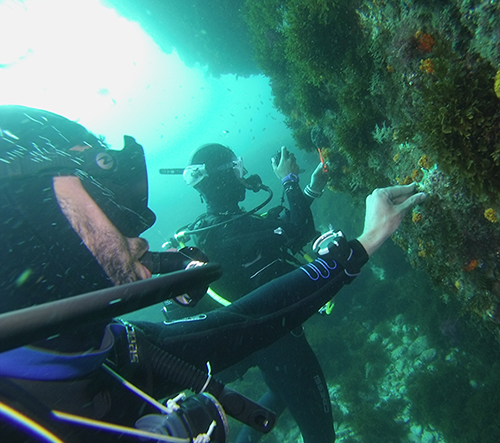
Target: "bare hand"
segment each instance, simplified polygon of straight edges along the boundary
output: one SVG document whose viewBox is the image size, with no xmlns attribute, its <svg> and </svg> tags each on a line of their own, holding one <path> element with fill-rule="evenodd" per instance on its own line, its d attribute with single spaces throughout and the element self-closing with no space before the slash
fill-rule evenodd
<svg viewBox="0 0 500 443">
<path fill-rule="evenodd" d="M 363 233 L 358 239 L 370 256 L 396 231 L 405 215 L 416 205 L 423 202 L 426 198 L 426 194 L 422 192 L 417 193 L 415 183 L 409 185 L 375 189 L 372 194 L 367 197 L 366 202 L 366 206 L 365 223 Z"/>
<path fill-rule="evenodd" d="M 325 172 L 323 164 L 320 162 L 316 168 L 312 173 L 309 186 L 314 192 L 321 193 L 326 185 L 328 181 L 328 176 L 327 172 Z"/>
<path fill-rule="evenodd" d="M 281 157 L 278 165 L 274 157 L 271 160 L 273 169 L 277 177 L 281 180 L 290 174 L 290 173 L 299 174 L 299 167 L 296 162 L 294 154 L 289 152 L 286 147 L 282 146 L 281 149 Z"/>
</svg>

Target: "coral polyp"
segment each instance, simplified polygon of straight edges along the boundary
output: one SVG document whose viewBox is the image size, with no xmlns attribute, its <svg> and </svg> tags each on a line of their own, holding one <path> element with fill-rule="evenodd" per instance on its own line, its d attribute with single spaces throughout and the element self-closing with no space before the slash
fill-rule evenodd
<svg viewBox="0 0 500 443">
<path fill-rule="evenodd" d="M 494 91 L 497 97 L 500 99 L 500 69 L 496 74 L 494 80 Z"/>
<path fill-rule="evenodd" d="M 412 219 L 413 223 L 419 223 L 422 219 L 423 217 L 421 212 L 415 211 L 414 211 L 412 215 Z"/>
<path fill-rule="evenodd" d="M 430 74 L 434 72 L 434 66 L 432 61 L 428 58 L 429 59 L 421 60 L 420 65 L 420 70 L 425 73 Z"/>
<path fill-rule="evenodd" d="M 430 159 L 427 155 L 422 155 L 419 159 L 418 161 L 418 165 L 422 168 L 427 170 L 431 169 L 432 165 L 432 163 Z"/>
<path fill-rule="evenodd" d="M 247 0 L 250 29 L 255 43 L 255 55 L 264 73 L 269 76 L 277 107 L 285 114 L 298 146 L 309 151 L 316 151 L 318 147 L 331 166 L 329 188 L 348 194 L 362 205 L 367 194 L 377 187 L 414 183 L 429 195 L 423 210 L 413 214 L 393 238 L 404 250 L 411 264 L 425 271 L 447 299 L 455 300 L 500 342 L 500 324 L 484 324 L 485 312 L 500 292 L 497 282 L 500 278 L 500 225 L 496 211 L 500 204 L 500 2 L 448 0 L 443 8 L 442 2 L 386 0 L 382 1 L 274 0 L 267 2 Z M 321 144 L 317 145 L 311 138 L 317 127 L 323 136 Z M 470 304 L 478 293 L 482 294 L 485 303 Z M 266 35 L 273 35 L 273 45 L 269 44 Z"/>
<path fill-rule="evenodd" d="M 432 52 L 434 45 L 434 41 L 433 37 L 429 34 L 426 34 L 420 30 L 415 33 L 415 39 L 417 40 L 418 44 L 418 48 L 421 52 L 425 53 L 429 53 Z"/>
<path fill-rule="evenodd" d="M 493 208 L 489 208 L 484 211 L 484 217 L 489 221 L 493 223 L 498 223 L 498 218 L 497 213 Z"/>
</svg>

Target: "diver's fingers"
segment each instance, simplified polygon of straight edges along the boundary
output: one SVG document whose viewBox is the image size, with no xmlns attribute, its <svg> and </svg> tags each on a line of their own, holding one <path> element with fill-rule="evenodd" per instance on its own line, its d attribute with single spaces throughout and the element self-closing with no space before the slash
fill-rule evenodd
<svg viewBox="0 0 500 443">
<path fill-rule="evenodd" d="M 278 162 L 276 156 L 272 156 L 271 159 L 271 161 L 273 169 L 274 169 L 278 168 L 281 163 L 283 157 L 282 153 Z"/>
<path fill-rule="evenodd" d="M 426 199 L 427 195 L 423 192 L 419 192 L 419 193 L 414 194 L 407 198 L 401 203 L 398 205 L 398 209 L 400 213 L 404 214 L 406 213 L 412 208 L 418 204 L 422 203 Z"/>
<path fill-rule="evenodd" d="M 411 195 L 415 194 L 416 190 L 416 185 L 417 184 L 413 183 L 408 185 L 399 185 L 385 188 L 380 191 L 385 193 L 389 199 L 395 203 L 400 203 L 406 200 Z"/>
</svg>

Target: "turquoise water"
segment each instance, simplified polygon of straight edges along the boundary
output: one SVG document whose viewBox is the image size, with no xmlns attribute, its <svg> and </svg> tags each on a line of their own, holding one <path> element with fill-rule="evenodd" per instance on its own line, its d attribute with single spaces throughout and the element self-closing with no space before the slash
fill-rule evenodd
<svg viewBox="0 0 500 443">
<path fill-rule="evenodd" d="M 120 149 L 123 134 L 133 135 L 144 147 L 149 170 L 150 204 L 159 220 L 145 235 L 153 250 L 159 250 L 178 228 L 191 221 L 205 209 L 196 192 L 186 187 L 180 176 L 161 176 L 157 171 L 163 167 L 184 167 L 190 151 L 201 143 L 212 142 L 227 144 L 243 157 L 247 170 L 260 175 L 275 191 L 275 205 L 281 195 L 270 165 L 270 158 L 280 146 L 286 145 L 296 153 L 306 178 L 318 161 L 317 156 L 299 150 L 283 115 L 275 109 L 269 79 L 262 75 L 244 76 L 225 67 L 214 76 L 214 65 L 196 64 L 196 52 L 186 66 L 187 51 L 209 43 L 211 16 L 192 23 L 198 43 L 167 51 L 168 44 L 159 37 L 158 29 L 138 20 L 148 15 L 146 5 L 138 12 L 129 9 L 129 2 L 113 1 L 114 9 L 95 0 L 80 2 L 69 0 L 1 2 L 2 14 L 13 27 L 3 29 L 3 38 L 16 43 L 0 51 L 0 102 L 40 107 L 79 121 L 95 133 L 104 135 L 113 148 Z M 407 264 L 405 254 L 393 244 L 387 244 L 367 267 L 363 275 L 336 298 L 334 311 L 329 317 L 315 316 L 305 326 L 307 335 L 321 362 L 328 381 L 339 442 L 500 442 L 500 379 L 498 345 L 487 331 L 479 330 L 463 307 L 433 287 L 426 274 L 416 271 Z M 344 194 L 328 192 L 313 207 L 317 228 L 324 229 L 331 223 L 353 237 L 362 227 L 361 209 Z M 284 414 L 274 431 L 263 442 L 299 442 L 300 436 L 291 416 Z M 256 371 L 252 370 L 232 388 L 258 399 L 266 388 Z M 161 319 L 159 307 L 135 314 L 134 318 Z M 75 27 L 74 23 L 92 21 L 92 31 Z M 259 196 L 252 196 L 244 203 L 248 209 L 261 200 Z M 236 57 L 223 45 L 222 58 Z M 239 66 L 235 71 L 254 70 L 255 66 Z M 233 37 L 228 32 L 224 45 Z M 235 432 L 239 424 L 232 422 Z"/>
</svg>

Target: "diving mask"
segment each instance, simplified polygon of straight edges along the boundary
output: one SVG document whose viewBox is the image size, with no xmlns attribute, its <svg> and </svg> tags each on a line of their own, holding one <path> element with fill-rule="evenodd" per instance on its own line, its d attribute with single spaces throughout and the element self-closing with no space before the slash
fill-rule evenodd
<svg viewBox="0 0 500 443">
<path fill-rule="evenodd" d="M 229 170 L 229 169 L 233 169 L 237 178 L 242 179 L 247 172 L 243 165 L 243 160 L 241 156 L 236 159 L 218 166 L 212 169 L 211 173 L 208 172 L 205 164 L 194 164 L 186 167 L 183 173 L 183 177 L 187 185 L 193 187 L 197 185 L 207 177 L 208 177 L 212 174 Z"/>
</svg>

